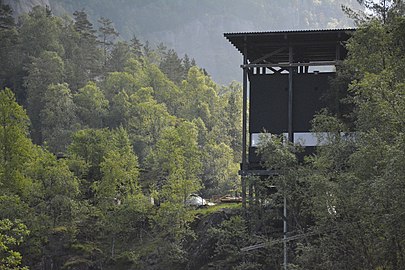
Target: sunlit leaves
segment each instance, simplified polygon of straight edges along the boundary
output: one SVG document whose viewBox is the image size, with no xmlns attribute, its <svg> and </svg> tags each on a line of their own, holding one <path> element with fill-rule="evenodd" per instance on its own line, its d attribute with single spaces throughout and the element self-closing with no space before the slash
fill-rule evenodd
<svg viewBox="0 0 405 270">
<path fill-rule="evenodd" d="M 22 259 L 21 252 L 15 251 L 15 248 L 19 246 L 23 241 L 25 236 L 29 235 L 29 231 L 25 225 L 19 221 L 15 221 L 13 222 L 8 219 L 2 219 L 0 222 L 0 261 L 1 269 L 8 270 L 28 270 L 28 267 L 21 267 Z"/>
<path fill-rule="evenodd" d="M 107 115 L 109 102 L 105 97 L 103 92 L 97 86 L 94 82 L 88 82 L 87 85 L 80 89 L 79 89 L 78 93 L 73 96 L 74 101 L 76 108 L 77 114 L 81 122 L 84 127 L 95 128 L 101 128 L 105 119 Z"/>
<path fill-rule="evenodd" d="M 162 197 L 170 201 L 178 203 L 184 203 L 190 194 L 199 190 L 201 186 L 198 176 L 201 170 L 200 151 L 197 144 L 197 133 L 194 125 L 189 122 L 180 122 L 177 126 L 168 128 L 164 130 L 160 139 L 156 145 L 156 149 L 152 154 L 151 158 L 153 163 L 153 169 L 156 173 L 157 177 L 161 178 L 160 183 L 162 193 Z"/>
<path fill-rule="evenodd" d="M 0 90 L 0 182 L 1 190 L 6 193 L 16 193 L 21 195 L 26 193 L 31 182 L 24 175 L 25 163 L 30 160 L 33 147 L 31 142 L 28 137 L 28 128 L 29 120 L 23 108 L 15 101 L 15 97 L 11 90 L 6 88 L 5 90 Z"/>
</svg>

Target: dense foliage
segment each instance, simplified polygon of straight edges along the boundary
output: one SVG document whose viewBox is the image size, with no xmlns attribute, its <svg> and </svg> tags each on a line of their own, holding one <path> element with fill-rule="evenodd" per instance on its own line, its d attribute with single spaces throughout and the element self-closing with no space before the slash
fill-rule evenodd
<svg viewBox="0 0 405 270">
<path fill-rule="evenodd" d="M 117 0 L 113 2 L 108 0 L 47 0 L 51 8 L 56 14 L 71 13 L 77 10 L 85 9 L 92 18 L 95 23 L 100 16 L 108 17 L 113 21 L 117 29 L 125 39 L 130 39 L 134 33 L 142 41 L 148 40 L 153 44 L 164 43 L 181 55 L 187 54 L 193 56 L 201 66 L 208 70 L 217 83 L 227 84 L 233 80 L 240 80 L 241 72 L 239 66 L 242 60 L 240 55 L 223 37 L 224 32 L 260 31 L 283 30 L 340 28 L 353 27 L 353 22 L 341 11 L 341 5 L 345 5 L 355 9 L 359 7 L 356 0 L 290 0 L 286 1 L 274 0 L 218 0 L 214 1 L 184 0 Z M 8 0 L 12 1 L 25 2 L 22 0 Z"/>
<path fill-rule="evenodd" d="M 10 9 L 0 1 L 0 156 L 0 269 L 280 269 L 283 263 L 282 206 L 285 197 L 288 205 L 288 269 L 405 269 L 405 184 L 404 180 L 405 156 L 404 126 L 405 106 L 405 6 L 402 0 L 374 3 L 360 0 L 369 7 L 368 15 L 346 11 L 358 21 L 359 28 L 347 44 L 349 55 L 328 92 L 328 98 L 340 99 L 340 105 L 322 110 L 313 121 L 313 129 L 327 135 L 329 144 L 317 148 L 316 154 L 301 161 L 296 157 L 301 147 L 284 143 L 280 137 L 263 137 L 259 150 L 265 167 L 278 170 L 278 176 L 267 179 L 258 177 L 249 178 L 249 204 L 243 212 L 238 206 L 230 209 L 209 208 L 200 211 L 188 208 L 185 202 L 190 193 L 201 193 L 205 198 L 238 190 L 237 164 L 241 150 L 241 89 L 237 82 L 221 88 L 187 56 L 182 58 L 162 44 L 154 48 L 134 37 L 129 42 L 117 40 L 117 32 L 108 18 L 100 18 L 98 30 L 94 27 L 83 10 L 74 12 L 73 19 L 56 17 L 49 9 L 38 7 L 15 23 Z M 261 243 L 260 248 L 245 251 L 241 248 Z M 341 137 L 342 131 L 350 135 Z"/>
<path fill-rule="evenodd" d="M 369 13 L 353 13 L 359 25 L 356 32 L 347 44 L 349 54 L 335 81 L 336 86 L 349 82 L 348 91 L 341 101 L 341 108 L 345 110 L 350 106 L 351 111 L 322 110 L 313 121 L 314 131 L 321 132 L 329 131 L 326 139 L 329 143 L 318 148 L 316 155 L 309 158 L 302 164 L 297 163 L 294 153 L 300 150 L 295 146 L 285 146 L 279 138 L 265 138 L 260 149 L 266 167 L 279 169 L 280 176 L 267 180 L 279 188 L 278 193 L 269 198 L 286 196 L 288 203 L 288 218 L 289 236 L 291 240 L 288 245 L 289 269 L 405 269 L 405 263 L 405 220 L 404 216 L 405 184 L 405 143 L 404 139 L 405 123 L 405 82 L 404 78 L 405 50 L 405 7 L 403 1 L 383 1 L 377 4 L 370 1 L 363 1 L 369 7 Z M 270 246 L 276 235 L 266 235 Z M 252 183 L 258 188 L 263 187 L 263 183 Z M 264 230 L 260 229 L 255 233 L 263 236 Z M 280 250 L 277 257 L 281 259 Z M 342 132 L 348 134 L 342 137 Z"/>
<path fill-rule="evenodd" d="M 130 42 L 116 41 L 117 34 L 110 19 L 100 17 L 98 30 L 93 26 L 84 11 L 75 11 L 72 19 L 55 17 L 48 8 L 37 7 L 20 18 L 18 25 L 14 23 L 11 11 L 7 6 L 1 5 L 1 21 L 0 112 L 0 173 L 1 269 L 22 269 L 25 264 L 31 269 L 119 269 L 128 269 L 125 265 L 153 269 L 154 264 L 170 268 L 188 263 L 184 241 L 193 235 L 189 225 L 195 216 L 186 206 L 185 201 L 190 194 L 199 192 L 207 197 L 237 190 L 237 154 L 240 150 L 239 138 L 241 133 L 240 116 L 241 99 L 240 86 L 234 83 L 227 87 L 216 85 L 205 71 L 195 66 L 195 61 L 187 56 L 181 58 L 163 45 L 156 48 L 141 44 L 135 36 Z"/>
</svg>

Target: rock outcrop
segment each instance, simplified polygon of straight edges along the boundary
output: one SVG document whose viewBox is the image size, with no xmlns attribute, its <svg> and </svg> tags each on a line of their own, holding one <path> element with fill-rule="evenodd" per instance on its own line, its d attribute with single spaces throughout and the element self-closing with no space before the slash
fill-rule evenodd
<svg viewBox="0 0 405 270">
<path fill-rule="evenodd" d="M 33 7 L 38 6 L 50 6 L 49 0 L 3 0 L 3 3 L 8 5 L 12 8 L 13 12 L 13 16 L 16 18 L 22 14 L 27 13 L 31 11 Z"/>
</svg>

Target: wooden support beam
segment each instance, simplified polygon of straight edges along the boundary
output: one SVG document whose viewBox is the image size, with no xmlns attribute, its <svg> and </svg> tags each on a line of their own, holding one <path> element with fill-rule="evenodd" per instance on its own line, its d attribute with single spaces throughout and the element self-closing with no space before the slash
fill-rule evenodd
<svg viewBox="0 0 405 270">
<path fill-rule="evenodd" d="M 245 68 L 262 67 L 270 68 L 271 67 L 275 67 L 286 68 L 304 66 L 322 66 L 341 65 L 343 61 L 338 61 L 334 60 L 336 61 L 320 61 L 304 63 L 278 63 L 258 64 L 247 64 L 241 65 L 241 68 Z"/>
<path fill-rule="evenodd" d="M 289 63 L 290 63 L 289 67 L 288 88 L 288 140 L 293 143 L 293 78 L 294 68 L 290 65 L 294 62 L 293 55 L 293 48 L 291 45 L 289 48 Z"/>
<path fill-rule="evenodd" d="M 285 50 L 286 48 L 284 47 L 282 48 L 280 48 L 259 58 L 255 60 L 250 62 L 250 64 L 256 64 L 264 60 L 268 59 L 268 58 L 277 54 Z"/>
</svg>

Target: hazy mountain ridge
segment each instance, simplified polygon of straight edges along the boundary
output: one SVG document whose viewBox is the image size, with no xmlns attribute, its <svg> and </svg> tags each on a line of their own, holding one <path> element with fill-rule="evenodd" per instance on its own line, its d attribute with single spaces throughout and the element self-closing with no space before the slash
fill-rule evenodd
<svg viewBox="0 0 405 270">
<path fill-rule="evenodd" d="M 252 1 L 230 0 L 209 1 L 183 0 L 170 1 L 164 0 L 143 1 L 139 0 L 120 0 L 116 1 L 98 0 L 49 0 L 50 5 L 54 13 L 58 15 L 65 13 L 71 14 L 76 10 L 84 9 L 96 25 L 96 20 L 102 16 L 112 19 L 122 38 L 128 40 L 135 35 L 144 42 L 148 40 L 151 44 L 156 45 L 162 42 L 169 48 L 175 49 L 180 56 L 187 54 L 194 59 L 210 73 L 214 80 L 220 83 L 228 83 L 233 80 L 240 80 L 240 70 L 241 56 L 223 37 L 223 32 L 266 31 L 293 29 L 301 29 L 338 28 L 351 27 L 352 23 L 341 10 L 341 5 L 357 6 L 357 0 L 295 0 L 291 1 L 259 0 Z M 24 1 L 20 0 L 20 4 L 25 2 L 29 8 L 31 2 L 37 2 L 43 5 L 47 4 L 48 0 Z"/>
<path fill-rule="evenodd" d="M 316 5 L 311 1 L 293 1 L 283 6 L 266 4 L 260 5 L 260 1 L 254 1 L 249 7 L 245 3 L 237 2 L 227 8 L 219 7 L 211 11 L 202 9 L 204 12 L 194 17 L 190 14 L 184 24 L 171 29 L 163 29 L 159 31 L 146 31 L 141 34 L 142 38 L 156 44 L 163 42 L 169 47 L 174 49 L 181 55 L 185 53 L 195 58 L 198 64 L 206 68 L 216 81 L 222 83 L 227 83 L 232 80 L 241 80 L 241 72 L 239 66 L 242 60 L 240 55 L 223 37 L 223 32 L 267 31 L 291 29 L 332 28 L 352 27 L 351 21 L 347 19 L 341 10 L 339 5 L 332 9 L 330 5 Z M 319 16 L 312 15 L 322 9 Z M 146 6 L 144 12 L 147 13 Z"/>
</svg>

